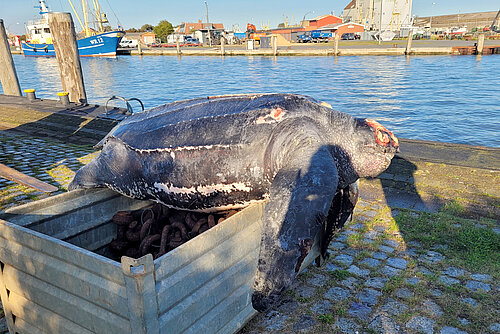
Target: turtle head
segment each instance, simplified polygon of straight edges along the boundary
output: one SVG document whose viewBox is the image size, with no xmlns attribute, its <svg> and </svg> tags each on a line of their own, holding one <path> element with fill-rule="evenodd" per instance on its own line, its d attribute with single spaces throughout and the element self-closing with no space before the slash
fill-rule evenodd
<svg viewBox="0 0 500 334">
<path fill-rule="evenodd" d="M 379 123 L 370 119 L 355 119 L 355 152 L 358 153 L 351 156 L 352 162 L 357 173 L 361 177 L 365 177 L 369 176 L 373 177 L 384 171 L 389 165 L 395 153 L 399 152 L 399 142 L 395 135 Z"/>
</svg>

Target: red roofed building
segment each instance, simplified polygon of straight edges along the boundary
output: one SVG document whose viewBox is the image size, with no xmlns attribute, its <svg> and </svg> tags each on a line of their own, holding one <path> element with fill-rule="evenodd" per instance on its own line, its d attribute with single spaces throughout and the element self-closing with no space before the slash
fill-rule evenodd
<svg viewBox="0 0 500 334">
<path fill-rule="evenodd" d="M 345 23 L 335 24 L 323 26 L 319 30 L 331 32 L 335 34 L 338 34 L 340 38 L 344 33 L 358 33 L 358 34 L 364 31 L 364 26 L 360 24 L 352 22 L 347 22 Z"/>
<path fill-rule="evenodd" d="M 223 24 L 221 23 L 204 23 L 200 20 L 198 20 L 198 23 L 186 23 L 184 22 L 178 26 L 175 32 L 178 33 L 186 35 L 198 30 L 208 29 L 215 30 L 224 30 Z"/>
<path fill-rule="evenodd" d="M 315 30 L 324 26 L 332 24 L 337 24 L 342 23 L 342 19 L 336 16 L 332 15 L 322 15 L 310 20 L 305 20 L 302 22 L 302 26 L 304 26 L 307 32 L 308 31 Z"/>
</svg>

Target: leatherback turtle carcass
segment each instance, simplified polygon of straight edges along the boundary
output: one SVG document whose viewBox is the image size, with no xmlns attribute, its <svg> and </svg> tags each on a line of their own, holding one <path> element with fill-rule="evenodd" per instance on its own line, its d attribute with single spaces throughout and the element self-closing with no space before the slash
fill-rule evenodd
<svg viewBox="0 0 500 334">
<path fill-rule="evenodd" d="M 372 120 L 355 118 L 347 114 L 332 110 L 329 105 L 301 95 L 283 94 L 254 94 L 200 98 L 166 104 L 141 113 L 134 114 L 117 125 L 97 146 L 103 149 L 98 157 L 79 170 L 71 184 L 70 189 L 106 186 L 124 195 L 139 199 L 150 199 L 175 208 L 207 212 L 246 207 L 254 201 L 269 199 L 264 210 L 260 255 L 252 299 L 254 308 L 261 311 L 267 308 L 292 281 L 298 271 L 314 240 L 320 240 L 321 252 L 324 257 L 334 230 L 340 228 L 351 214 L 355 204 L 355 184 L 358 178 L 377 175 L 386 169 L 398 148 L 398 139 L 380 124 Z"/>
</svg>

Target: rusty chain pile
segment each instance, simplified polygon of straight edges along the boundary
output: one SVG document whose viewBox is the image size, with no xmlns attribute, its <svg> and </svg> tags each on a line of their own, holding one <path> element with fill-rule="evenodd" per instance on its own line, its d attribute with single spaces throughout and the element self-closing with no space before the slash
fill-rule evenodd
<svg viewBox="0 0 500 334">
<path fill-rule="evenodd" d="M 155 259 L 174 249 L 184 243 L 218 224 L 238 211 L 234 210 L 228 212 L 208 214 L 193 212 L 171 209 L 160 204 L 156 204 L 150 208 L 132 211 L 119 211 L 113 216 L 112 220 L 117 226 L 117 237 L 109 245 L 111 252 L 118 258 L 124 255 L 135 258 L 151 253 Z"/>
</svg>

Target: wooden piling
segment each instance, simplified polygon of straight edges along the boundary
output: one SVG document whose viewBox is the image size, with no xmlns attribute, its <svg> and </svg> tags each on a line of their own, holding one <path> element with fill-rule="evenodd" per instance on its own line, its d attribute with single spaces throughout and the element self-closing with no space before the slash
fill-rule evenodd
<svg viewBox="0 0 500 334">
<path fill-rule="evenodd" d="M 407 45 L 406 47 L 405 54 L 408 55 L 411 53 L 412 43 L 413 33 L 410 29 L 407 41 Z"/>
<path fill-rule="evenodd" d="M 177 55 L 180 55 L 181 54 L 180 45 L 178 37 L 176 39 L 176 45 Z"/>
<path fill-rule="evenodd" d="M 483 52 L 485 36 L 484 34 L 479 34 L 478 39 L 477 45 L 476 48 L 476 54 L 481 55 L 483 54 Z"/>
<path fill-rule="evenodd" d="M 220 52 L 221 52 L 221 56 L 224 56 L 225 54 L 225 38 L 223 37 L 220 38 L 221 45 Z"/>
<path fill-rule="evenodd" d="M 48 14 L 50 30 L 52 34 L 54 47 L 59 67 L 63 90 L 69 93 L 70 101 L 80 103 L 86 103 L 87 99 L 84 84 L 74 24 L 70 13 L 53 12 Z"/>
<path fill-rule="evenodd" d="M 138 54 L 141 55 L 142 55 L 142 51 L 141 42 L 139 39 L 138 44 Z"/>
<path fill-rule="evenodd" d="M 3 89 L 3 93 L 6 95 L 22 96 L 21 90 L 13 61 L 4 24 L 2 19 L 0 19 L 0 80 Z"/>
<path fill-rule="evenodd" d="M 277 38 L 279 37 L 275 36 L 272 36 L 272 44 L 273 52 L 273 56 L 277 56 L 277 51 L 278 47 Z"/>
<path fill-rule="evenodd" d="M 334 55 L 337 56 L 338 56 L 338 52 L 339 38 L 339 34 L 337 33 L 335 33 L 334 50 Z"/>
</svg>

